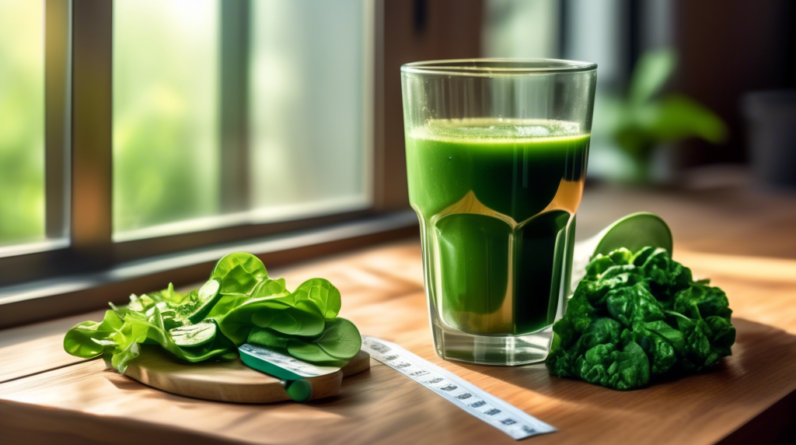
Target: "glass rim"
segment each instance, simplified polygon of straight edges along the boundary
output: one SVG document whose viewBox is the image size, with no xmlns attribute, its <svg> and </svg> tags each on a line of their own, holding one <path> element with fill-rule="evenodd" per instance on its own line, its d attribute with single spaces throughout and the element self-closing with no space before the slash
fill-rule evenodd
<svg viewBox="0 0 796 445">
<path fill-rule="evenodd" d="M 454 76 L 473 77 L 519 76 L 524 75 L 575 73 L 594 71 L 598 68 L 596 63 L 561 59 L 538 58 L 528 59 L 494 58 L 477 58 L 473 59 L 452 59 L 421 61 L 408 63 L 401 66 L 401 73 L 418 74 L 430 74 Z"/>
</svg>

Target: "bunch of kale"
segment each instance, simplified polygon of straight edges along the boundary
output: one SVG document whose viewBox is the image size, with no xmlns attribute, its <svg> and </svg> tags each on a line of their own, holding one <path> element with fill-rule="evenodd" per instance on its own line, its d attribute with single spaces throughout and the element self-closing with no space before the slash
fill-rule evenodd
<svg viewBox="0 0 796 445">
<path fill-rule="evenodd" d="M 736 332 L 730 321 L 731 312 L 726 295 L 721 289 L 709 286 L 707 280 L 694 281 L 690 269 L 671 259 L 667 250 L 645 246 L 635 254 L 626 249 L 617 249 L 606 256 L 598 255 L 587 266 L 587 275 L 579 284 L 569 303 L 565 316 L 553 325 L 554 339 L 546 364 L 552 375 L 573 378 L 620 390 L 636 389 L 647 385 L 650 381 L 674 378 L 708 369 L 716 365 L 721 357 L 730 355 Z"/>
</svg>

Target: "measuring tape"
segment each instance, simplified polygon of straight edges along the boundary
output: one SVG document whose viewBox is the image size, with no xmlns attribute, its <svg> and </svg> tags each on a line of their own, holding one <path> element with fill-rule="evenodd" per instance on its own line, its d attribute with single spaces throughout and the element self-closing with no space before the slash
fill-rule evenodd
<svg viewBox="0 0 796 445">
<path fill-rule="evenodd" d="M 339 371 L 340 367 L 314 365 L 263 347 L 246 343 L 239 347 L 240 356 L 245 365 L 283 380 L 298 380 L 304 378 L 310 378 L 333 373 Z"/>
<path fill-rule="evenodd" d="M 537 435 L 557 431 L 553 427 L 529 415 L 523 411 L 467 382 L 459 377 L 425 360 L 393 343 L 363 335 L 362 347 L 371 357 L 401 373 L 441 396 L 465 411 L 517 440 Z"/>
</svg>

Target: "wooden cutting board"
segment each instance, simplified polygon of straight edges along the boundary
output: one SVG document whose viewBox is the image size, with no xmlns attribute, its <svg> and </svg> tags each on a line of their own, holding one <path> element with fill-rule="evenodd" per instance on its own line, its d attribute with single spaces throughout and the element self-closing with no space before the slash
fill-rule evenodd
<svg viewBox="0 0 796 445">
<path fill-rule="evenodd" d="M 124 375 L 156 389 L 183 396 L 208 400 L 241 403 L 271 403 L 291 400 L 282 381 L 278 379 L 247 367 L 238 359 L 232 361 L 196 364 L 188 364 L 177 360 L 158 348 L 146 347 L 138 358 L 129 363 Z M 370 355 L 361 350 L 347 365 L 337 372 L 304 380 L 311 384 L 312 392 L 309 400 L 314 400 L 338 394 L 344 377 L 356 374 L 370 369 Z"/>
</svg>

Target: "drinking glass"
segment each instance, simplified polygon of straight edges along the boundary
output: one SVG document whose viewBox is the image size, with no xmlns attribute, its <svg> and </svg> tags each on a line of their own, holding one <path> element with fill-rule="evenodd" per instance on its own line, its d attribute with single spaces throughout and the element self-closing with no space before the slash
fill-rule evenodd
<svg viewBox="0 0 796 445">
<path fill-rule="evenodd" d="M 582 195 L 586 172 L 596 77 L 595 63 L 545 59 L 521 60 L 480 59 L 418 62 L 401 66 L 409 197 L 420 223 L 425 285 L 435 349 L 441 358 L 493 365 L 521 365 L 545 360 L 552 336 L 552 324 L 563 315 L 569 292 L 576 214 Z"/>
</svg>

